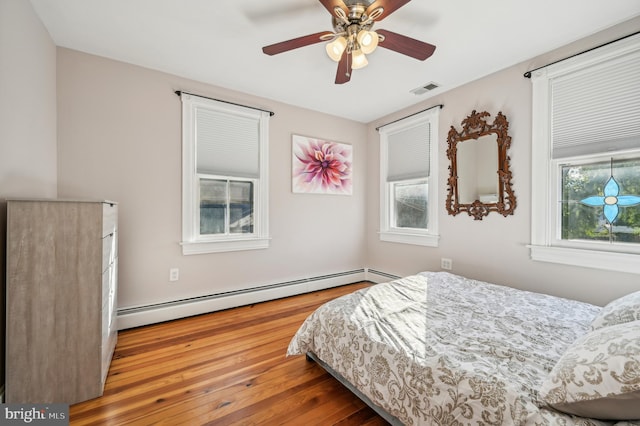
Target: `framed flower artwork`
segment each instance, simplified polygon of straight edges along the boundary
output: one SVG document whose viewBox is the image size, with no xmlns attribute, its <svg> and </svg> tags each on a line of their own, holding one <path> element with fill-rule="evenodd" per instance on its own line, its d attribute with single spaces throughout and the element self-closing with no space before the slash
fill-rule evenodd
<svg viewBox="0 0 640 426">
<path fill-rule="evenodd" d="M 292 189 L 294 193 L 333 194 L 352 195 L 352 162 L 353 152 L 352 145 L 293 134 L 292 139 Z"/>
</svg>

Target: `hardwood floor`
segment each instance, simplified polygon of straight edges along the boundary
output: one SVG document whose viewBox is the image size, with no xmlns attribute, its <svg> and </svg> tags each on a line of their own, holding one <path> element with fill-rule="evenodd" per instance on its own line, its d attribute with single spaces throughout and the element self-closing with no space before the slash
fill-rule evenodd
<svg viewBox="0 0 640 426">
<path fill-rule="evenodd" d="M 315 363 L 307 361 L 304 356 L 285 357 L 289 341 L 305 318 L 324 302 L 369 285 L 365 282 L 169 322 L 121 331 L 103 396 L 70 407 L 71 425 L 260 425 L 387 425 L 385 421 Z"/>
</svg>

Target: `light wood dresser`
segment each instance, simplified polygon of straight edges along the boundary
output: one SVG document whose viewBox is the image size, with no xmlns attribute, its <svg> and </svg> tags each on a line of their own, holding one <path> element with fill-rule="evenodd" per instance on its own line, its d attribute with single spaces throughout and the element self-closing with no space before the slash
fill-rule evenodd
<svg viewBox="0 0 640 426">
<path fill-rule="evenodd" d="M 106 377 L 117 339 L 116 314 L 117 280 L 117 215 L 118 207 L 116 203 L 103 201 L 37 200 L 7 200 L 6 364 L 5 398 L 7 403 L 63 403 L 72 404 L 102 395 Z"/>
</svg>

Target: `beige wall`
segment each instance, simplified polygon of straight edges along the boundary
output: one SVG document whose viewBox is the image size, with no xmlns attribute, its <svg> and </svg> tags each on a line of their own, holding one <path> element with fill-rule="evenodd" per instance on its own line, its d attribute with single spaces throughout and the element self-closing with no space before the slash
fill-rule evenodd
<svg viewBox="0 0 640 426">
<path fill-rule="evenodd" d="M 0 0 L 0 7 L 0 391 L 4 382 L 4 319 L 5 235 L 6 211 L 4 199 L 12 197 L 56 197 L 56 49 L 48 33 L 36 15 L 30 2 L 22 0 Z"/>
<path fill-rule="evenodd" d="M 545 55 L 451 90 L 422 103 L 371 123 L 368 132 L 370 142 L 367 199 L 367 267 L 399 275 L 407 275 L 423 270 L 440 270 L 440 258 L 452 258 L 454 273 L 520 288 L 573 298 L 597 304 L 604 304 L 616 297 L 640 289 L 640 280 L 637 275 L 611 272 L 532 261 L 526 246 L 530 241 L 531 213 L 531 81 L 523 76 L 526 71 L 634 32 L 640 27 L 640 17 L 609 30 Z M 379 152 L 377 126 L 439 103 L 445 104 L 440 116 L 439 156 L 440 204 L 440 244 L 438 248 L 431 248 L 380 242 L 377 235 L 379 224 L 378 207 L 379 199 L 378 178 Z M 474 109 L 480 111 L 487 110 L 494 117 L 500 110 L 508 117 L 512 139 L 510 154 L 517 205 L 514 216 L 505 217 L 493 212 L 482 221 L 475 221 L 465 213 L 450 217 L 445 210 L 446 184 L 449 172 L 446 154 L 446 136 L 451 126 L 461 129 L 461 123 Z"/>
<path fill-rule="evenodd" d="M 66 49 L 58 48 L 58 190 L 61 197 L 107 198 L 119 202 L 120 241 L 119 246 L 119 307 L 124 308 L 217 293 L 353 270 L 365 266 L 365 227 L 366 125 L 353 122 L 123 63 Z M 272 239 L 270 249 L 223 253 L 183 256 L 179 244 L 181 237 L 181 103 L 175 89 L 275 111 L 270 123 L 270 229 Z M 352 196 L 304 195 L 291 193 L 291 133 L 318 137 L 352 144 L 354 155 L 354 188 Z M 180 268 L 180 280 L 174 284 L 167 281 L 171 267 Z"/>
</svg>

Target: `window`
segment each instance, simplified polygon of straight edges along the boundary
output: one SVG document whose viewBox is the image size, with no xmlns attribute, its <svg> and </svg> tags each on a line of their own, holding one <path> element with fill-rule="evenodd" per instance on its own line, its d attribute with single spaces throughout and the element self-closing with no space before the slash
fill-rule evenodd
<svg viewBox="0 0 640 426">
<path fill-rule="evenodd" d="M 182 95 L 183 111 L 183 254 L 192 254 L 266 248 L 268 247 L 268 195 L 267 164 L 268 112 L 261 111 L 183 93 Z"/>
<path fill-rule="evenodd" d="M 227 179 L 217 179 L 204 175 L 200 175 L 199 225 L 200 235 L 252 234 L 254 216 L 253 211 L 255 203 L 253 194 L 254 180 L 243 181 Z"/>
<path fill-rule="evenodd" d="M 632 194 L 640 194 L 640 157 L 625 158 L 620 156 L 608 156 L 600 161 L 589 161 L 585 163 L 575 162 L 559 165 L 562 183 L 560 196 L 561 204 L 560 238 L 564 241 L 600 241 L 608 243 L 605 248 L 614 249 L 617 245 L 624 250 L 624 244 L 640 245 L 640 208 L 627 208 L 640 205 L 640 195 L 628 195 Z M 634 246 L 629 246 L 626 250 L 634 250 Z"/>
<path fill-rule="evenodd" d="M 431 109 L 380 128 L 380 233 L 380 240 L 385 241 L 437 247 L 438 243 L 437 215 L 438 211 L 437 202 L 438 198 L 437 143 L 439 108 Z"/>
<path fill-rule="evenodd" d="M 632 36 L 536 71 L 532 74 L 533 92 L 532 185 L 532 232 L 531 257 L 535 260 L 635 273 L 640 273 L 640 36 Z"/>
</svg>

